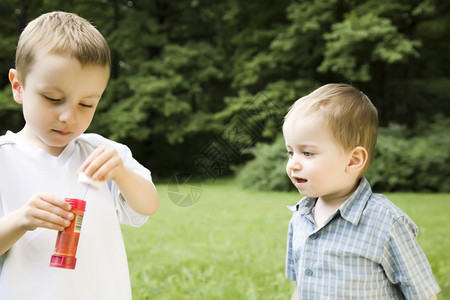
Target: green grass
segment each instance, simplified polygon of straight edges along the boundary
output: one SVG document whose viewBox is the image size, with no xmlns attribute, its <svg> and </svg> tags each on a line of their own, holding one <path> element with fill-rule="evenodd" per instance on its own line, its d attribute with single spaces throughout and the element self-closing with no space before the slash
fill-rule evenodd
<svg viewBox="0 0 450 300">
<path fill-rule="evenodd" d="M 285 206 L 295 204 L 301 196 L 294 192 L 260 192 L 239 189 L 231 180 L 222 180 L 214 182 L 201 183 L 202 195 L 197 203 L 189 207 L 178 207 L 171 202 L 168 196 L 168 184 L 157 185 L 160 198 L 160 209 L 142 228 L 122 227 L 128 255 L 133 294 L 133 299 L 172 300 L 183 299 L 289 299 L 294 285 L 284 277 L 285 248 L 287 228 L 291 213 Z M 450 201 L 450 194 L 402 194 L 389 194 L 394 202 L 411 216 L 420 228 L 419 241 L 430 261 L 435 275 L 442 289 L 439 299 L 450 299 L 450 242 L 448 238 L 450 227 L 448 220 Z"/>
</svg>

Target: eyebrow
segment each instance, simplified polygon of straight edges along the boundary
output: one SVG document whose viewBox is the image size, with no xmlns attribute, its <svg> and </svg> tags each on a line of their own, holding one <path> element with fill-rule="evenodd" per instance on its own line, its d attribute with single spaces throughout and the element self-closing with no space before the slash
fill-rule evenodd
<svg viewBox="0 0 450 300">
<path fill-rule="evenodd" d="M 45 93 L 46 90 L 50 90 L 52 89 L 57 91 L 58 93 L 65 94 L 65 92 L 56 86 L 46 85 L 38 85 L 38 89 Z M 81 97 L 81 99 L 100 99 L 102 95 L 100 94 L 92 94 L 90 95 L 89 95 Z"/>
<path fill-rule="evenodd" d="M 41 84 L 37 84 L 38 89 L 41 90 L 47 90 L 52 89 L 57 91 L 58 92 L 63 93 L 65 92 L 56 86 Z"/>
<path fill-rule="evenodd" d="M 94 95 L 85 96 L 80 99 L 100 99 L 101 97 L 101 95 L 93 94 Z"/>
<path fill-rule="evenodd" d="M 301 148 L 318 148 L 318 146 L 311 144 L 297 144 L 293 146 L 286 144 L 286 147 Z"/>
</svg>

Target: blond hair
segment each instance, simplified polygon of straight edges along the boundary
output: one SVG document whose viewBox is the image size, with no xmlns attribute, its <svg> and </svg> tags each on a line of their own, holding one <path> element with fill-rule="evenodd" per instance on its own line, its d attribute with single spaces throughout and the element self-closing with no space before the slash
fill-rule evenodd
<svg viewBox="0 0 450 300">
<path fill-rule="evenodd" d="M 15 64 L 23 85 L 25 84 L 25 79 L 34 64 L 38 52 L 43 50 L 49 53 L 65 55 L 66 54 L 70 55 L 78 60 L 82 65 L 91 64 L 106 66 L 110 68 L 111 63 L 109 46 L 104 38 L 101 34 L 93 25 L 83 18 L 75 14 L 71 13 L 57 11 L 44 14 L 29 23 L 20 35 L 17 47 Z"/>
<path fill-rule="evenodd" d="M 360 175 L 361 176 L 366 172 L 371 162 L 377 138 L 378 124 L 378 115 L 375 107 L 367 96 L 356 88 L 346 84 L 326 84 L 307 95 L 297 100 L 290 109 L 285 117 L 284 123 L 290 120 L 299 120 L 301 117 L 311 113 L 320 113 L 327 126 L 331 131 L 337 142 L 340 143 L 345 151 L 349 151 L 358 146 L 364 147 L 368 153 L 368 160 Z"/>
</svg>

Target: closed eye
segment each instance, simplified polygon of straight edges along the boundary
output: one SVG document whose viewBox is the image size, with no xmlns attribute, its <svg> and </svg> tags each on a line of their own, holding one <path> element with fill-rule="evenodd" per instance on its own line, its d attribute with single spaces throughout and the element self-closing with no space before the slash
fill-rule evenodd
<svg viewBox="0 0 450 300">
<path fill-rule="evenodd" d="M 43 96 L 44 98 L 52 102 L 59 102 L 62 100 L 57 98 L 52 98 L 48 96 L 44 95 Z"/>
<path fill-rule="evenodd" d="M 84 108 L 93 108 L 94 106 L 95 105 L 91 105 L 80 103 L 79 105 Z"/>
</svg>

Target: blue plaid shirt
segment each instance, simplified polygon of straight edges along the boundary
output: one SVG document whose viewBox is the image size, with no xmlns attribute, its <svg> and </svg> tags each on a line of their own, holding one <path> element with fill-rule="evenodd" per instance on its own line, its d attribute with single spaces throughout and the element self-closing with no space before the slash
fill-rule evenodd
<svg viewBox="0 0 450 300">
<path fill-rule="evenodd" d="M 408 216 L 383 195 L 372 193 L 369 183 L 363 178 L 354 194 L 342 204 L 338 210 L 320 227 L 315 226 L 313 214 L 316 198 L 305 197 L 296 205 L 289 208 L 294 212 L 289 227 L 287 244 L 286 275 L 289 279 L 298 282 L 298 299 L 426 299 L 438 293 L 440 289 L 434 278 L 429 262 L 416 240 L 418 228 Z"/>
</svg>

